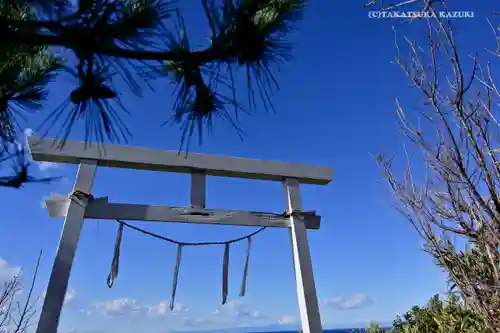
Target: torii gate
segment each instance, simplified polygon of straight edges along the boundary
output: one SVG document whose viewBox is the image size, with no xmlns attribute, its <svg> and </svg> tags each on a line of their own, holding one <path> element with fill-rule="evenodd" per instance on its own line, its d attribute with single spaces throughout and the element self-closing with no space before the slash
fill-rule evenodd
<svg viewBox="0 0 500 333">
<path fill-rule="evenodd" d="M 158 150 L 107 144 L 91 144 L 74 141 L 66 141 L 61 149 L 61 140 L 29 136 L 28 141 L 33 160 L 59 163 L 80 164 L 72 192 L 90 194 L 96 172 L 98 166 L 160 171 L 191 174 L 191 182 L 190 207 L 156 206 L 107 202 L 107 197 L 90 200 L 85 195 L 75 200 L 64 197 L 54 197 L 46 201 L 50 216 L 65 219 L 46 293 L 36 333 L 56 333 L 67 289 L 69 277 L 83 223 L 84 218 L 95 219 L 176 222 L 289 228 L 291 236 L 298 299 L 303 333 L 321 333 L 322 329 L 307 236 L 307 229 L 319 229 L 320 217 L 313 212 L 303 212 L 300 193 L 300 183 L 309 184 L 326 185 L 332 181 L 333 169 L 322 166 L 316 166 L 202 154 L 189 153 L 186 157 L 175 151 Z M 205 205 L 205 177 L 216 176 L 278 181 L 283 183 L 287 213 L 283 214 L 207 209 Z"/>
</svg>

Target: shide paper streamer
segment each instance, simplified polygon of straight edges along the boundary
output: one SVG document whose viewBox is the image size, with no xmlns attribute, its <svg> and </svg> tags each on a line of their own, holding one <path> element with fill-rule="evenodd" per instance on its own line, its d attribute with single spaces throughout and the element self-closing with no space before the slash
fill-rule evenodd
<svg viewBox="0 0 500 333">
<path fill-rule="evenodd" d="M 251 237 L 248 237 L 247 239 L 248 241 L 247 250 L 244 268 L 242 282 L 241 286 L 240 295 L 238 296 L 242 297 L 245 296 L 246 292 L 246 282 L 248 271 L 249 260 L 251 248 Z"/>
<path fill-rule="evenodd" d="M 182 249 L 183 245 L 182 244 L 178 244 L 176 260 L 176 264 L 175 265 L 173 279 L 172 292 L 170 306 L 170 310 L 173 311 L 174 307 L 176 291 L 177 290 L 178 278 L 179 271 L 181 258 L 182 256 Z"/>
<path fill-rule="evenodd" d="M 123 230 L 123 224 L 119 224 L 115 246 L 114 250 L 114 254 L 111 266 L 111 270 L 108 276 L 107 280 L 107 284 L 109 288 L 112 288 L 118 276 L 119 265 L 120 247 L 122 238 Z"/>
<path fill-rule="evenodd" d="M 230 243 L 226 243 L 225 245 L 223 261 L 222 280 L 222 305 L 226 304 L 228 292 L 228 281 L 229 261 L 229 255 Z"/>
<path fill-rule="evenodd" d="M 120 248 L 124 226 L 161 240 L 177 245 L 177 253 L 173 276 L 172 287 L 172 291 L 170 305 L 170 311 L 174 310 L 176 292 L 177 290 L 180 265 L 182 257 L 182 248 L 186 246 L 224 245 L 224 250 L 222 276 L 222 305 L 226 304 L 228 295 L 229 261 L 229 255 L 230 245 L 242 241 L 247 240 L 247 247 L 245 263 L 241 288 L 240 292 L 240 296 L 245 296 L 246 292 L 246 284 L 252 239 L 250 238 L 263 231 L 267 227 L 263 227 L 252 233 L 243 237 L 223 242 L 202 242 L 196 243 L 184 242 L 180 242 L 173 239 L 161 236 L 147 231 L 129 224 L 121 220 L 116 220 L 119 224 L 113 258 L 111 266 L 111 270 L 107 280 L 108 287 L 112 288 L 117 278 L 119 265 Z"/>
</svg>

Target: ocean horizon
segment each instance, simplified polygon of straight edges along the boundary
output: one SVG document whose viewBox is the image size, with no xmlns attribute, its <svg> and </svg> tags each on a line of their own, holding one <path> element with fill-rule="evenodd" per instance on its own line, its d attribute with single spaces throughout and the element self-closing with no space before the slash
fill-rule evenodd
<svg viewBox="0 0 500 333">
<path fill-rule="evenodd" d="M 324 328 L 323 333 L 350 333 L 354 332 L 358 333 L 364 333 L 366 329 L 362 328 L 354 328 L 352 329 L 325 329 Z M 298 333 L 298 331 L 294 331 L 288 330 L 286 331 L 282 331 L 264 332 L 267 333 Z M 254 333 L 265 333 L 263 332 L 251 332 Z"/>
<path fill-rule="evenodd" d="M 324 329 L 323 332 L 326 333 L 362 333 L 366 332 L 366 328 L 344 328 L 342 329 Z M 263 332 L 253 331 L 250 333 L 298 333 L 298 330 L 287 330 L 285 331 L 271 331 Z M 384 328 L 385 331 L 389 328 Z"/>
<path fill-rule="evenodd" d="M 183 333 L 299 333 L 301 328 L 295 329 L 288 329 L 284 330 L 272 329 L 252 328 L 240 328 L 233 330 L 228 329 L 224 330 L 217 330 L 203 331 L 191 332 L 187 331 Z M 362 327 L 327 329 L 323 329 L 323 333 L 362 333 L 366 332 L 366 326 Z M 389 330 L 389 326 L 385 326 L 383 331 Z"/>
</svg>

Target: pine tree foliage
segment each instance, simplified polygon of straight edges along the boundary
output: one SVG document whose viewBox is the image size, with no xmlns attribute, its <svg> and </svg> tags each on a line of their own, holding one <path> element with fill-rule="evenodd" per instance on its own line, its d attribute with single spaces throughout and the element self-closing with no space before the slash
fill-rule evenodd
<svg viewBox="0 0 500 333">
<path fill-rule="evenodd" d="M 243 133 L 236 121 L 239 112 L 249 113 L 255 110 L 259 98 L 267 111 L 274 111 L 271 95 L 278 85 L 271 69 L 290 59 L 291 46 L 285 38 L 301 15 L 306 5 L 303 0 L 199 0 L 205 14 L 210 36 L 207 47 L 200 49 L 193 47 L 181 12 L 171 0 L 79 0 L 75 3 L 67 0 L 0 0 L 0 136 L 2 143 L 1 157 L 23 163 L 12 177 L 0 178 L 0 185 L 18 187 L 31 178 L 19 175 L 30 166 L 25 159 L 18 156 L 25 152 L 17 146 L 21 121 L 28 112 L 41 111 L 44 102 L 49 97 L 47 84 L 63 72 L 71 74 L 78 83 L 64 102 L 57 109 L 47 111 L 45 120 L 37 131 L 47 133 L 58 125 L 60 138 L 67 139 L 75 125 L 83 123 L 86 141 L 126 142 L 132 136 L 121 117 L 128 109 L 120 100 L 116 87 L 117 81 L 126 82 L 132 93 L 141 96 L 143 87 L 150 87 L 151 80 L 166 78 L 175 88 L 172 116 L 166 119 L 166 123 L 178 125 L 181 131 L 181 149 L 187 149 L 194 135 L 201 141 L 216 119 L 229 121 L 240 137 Z M 246 78 L 248 94 L 248 103 L 237 100 L 236 70 L 241 68 Z M 62 58 L 62 52 L 71 56 Z"/>
<path fill-rule="evenodd" d="M 465 333 L 493 333 L 493 331 L 487 328 L 483 320 L 476 314 L 462 304 L 456 295 L 450 294 L 446 299 L 440 299 L 439 295 L 434 295 L 429 301 L 426 306 L 414 306 L 400 317 L 399 314 L 393 322 L 392 327 L 384 329 L 378 324 L 373 323 L 368 326 L 365 333 Z"/>
</svg>

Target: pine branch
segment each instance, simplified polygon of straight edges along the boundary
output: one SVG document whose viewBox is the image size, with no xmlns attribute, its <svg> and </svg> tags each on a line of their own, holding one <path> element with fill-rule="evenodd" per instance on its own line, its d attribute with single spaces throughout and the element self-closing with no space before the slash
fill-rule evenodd
<svg viewBox="0 0 500 333">
<path fill-rule="evenodd" d="M 14 144 L 15 152 L 9 152 L 5 145 L 0 156 L 0 163 L 10 161 L 12 162 L 12 174 L 8 176 L 0 176 L 0 187 L 8 187 L 17 189 L 21 188 L 24 184 L 31 183 L 50 183 L 61 179 L 58 177 L 34 177 L 30 175 L 30 171 L 31 163 L 26 158 L 26 152 L 24 148 L 16 144 Z M 6 155 L 8 156 L 1 156 Z"/>
<path fill-rule="evenodd" d="M 80 0 L 74 6 L 67 0 L 13 0 L 0 2 L 0 48 L 5 51 L 0 56 L 0 134 L 5 141 L 14 142 L 19 125 L 17 119 L 20 109 L 32 111 L 41 109 L 43 101 L 48 97 L 47 84 L 54 79 L 59 70 L 64 69 L 77 79 L 78 85 L 58 108 L 50 112 L 42 126 L 48 131 L 62 119 L 62 128 L 59 134 L 65 141 L 78 120 L 85 123 L 85 140 L 112 141 L 126 140 L 131 136 L 117 111 L 127 112 L 114 87 L 114 79 L 118 74 L 128 84 L 133 92 L 140 96 L 142 85 L 139 80 L 148 85 L 151 79 L 168 77 L 177 88 L 173 116 L 166 122 L 179 125 L 181 130 L 181 147 L 185 144 L 187 148 L 193 135 L 197 134 L 201 143 L 205 131 L 211 132 L 213 121 L 217 118 L 229 121 L 241 138 L 243 133 L 227 109 L 232 107 L 236 119 L 239 112 L 248 112 L 236 99 L 234 69 L 241 67 L 245 69 L 250 110 L 256 108 L 255 96 L 259 95 L 266 110 L 274 110 L 271 93 L 279 87 L 271 68 L 290 59 L 291 46 L 285 39 L 306 6 L 304 0 L 219 0 L 219 5 L 213 0 L 201 0 L 211 34 L 211 43 L 204 48 L 195 50 L 191 48 L 181 14 L 168 0 Z M 77 64 L 72 68 L 63 65 L 63 61 L 49 52 L 51 46 L 72 51 Z M 166 29 L 166 20 L 178 20 L 177 28 Z M 7 183 L 17 185 L 13 179 L 0 179 Z M 21 166 L 19 172 L 26 172 Z"/>
<path fill-rule="evenodd" d="M 184 61 L 202 64 L 210 63 L 219 60 L 225 56 L 222 50 L 218 50 L 212 47 L 208 47 L 202 50 L 185 53 L 167 50 L 163 51 L 158 51 L 138 49 L 128 49 L 116 45 L 100 44 L 93 44 L 87 52 L 105 56 L 128 59 L 139 60 L 174 61 Z M 0 45 L 17 45 L 44 46 L 48 45 L 55 46 L 59 46 L 71 49 L 80 49 L 78 42 L 65 37 L 45 35 L 40 33 L 30 34 L 12 31 L 7 31 L 4 38 L 0 39 Z"/>
</svg>

